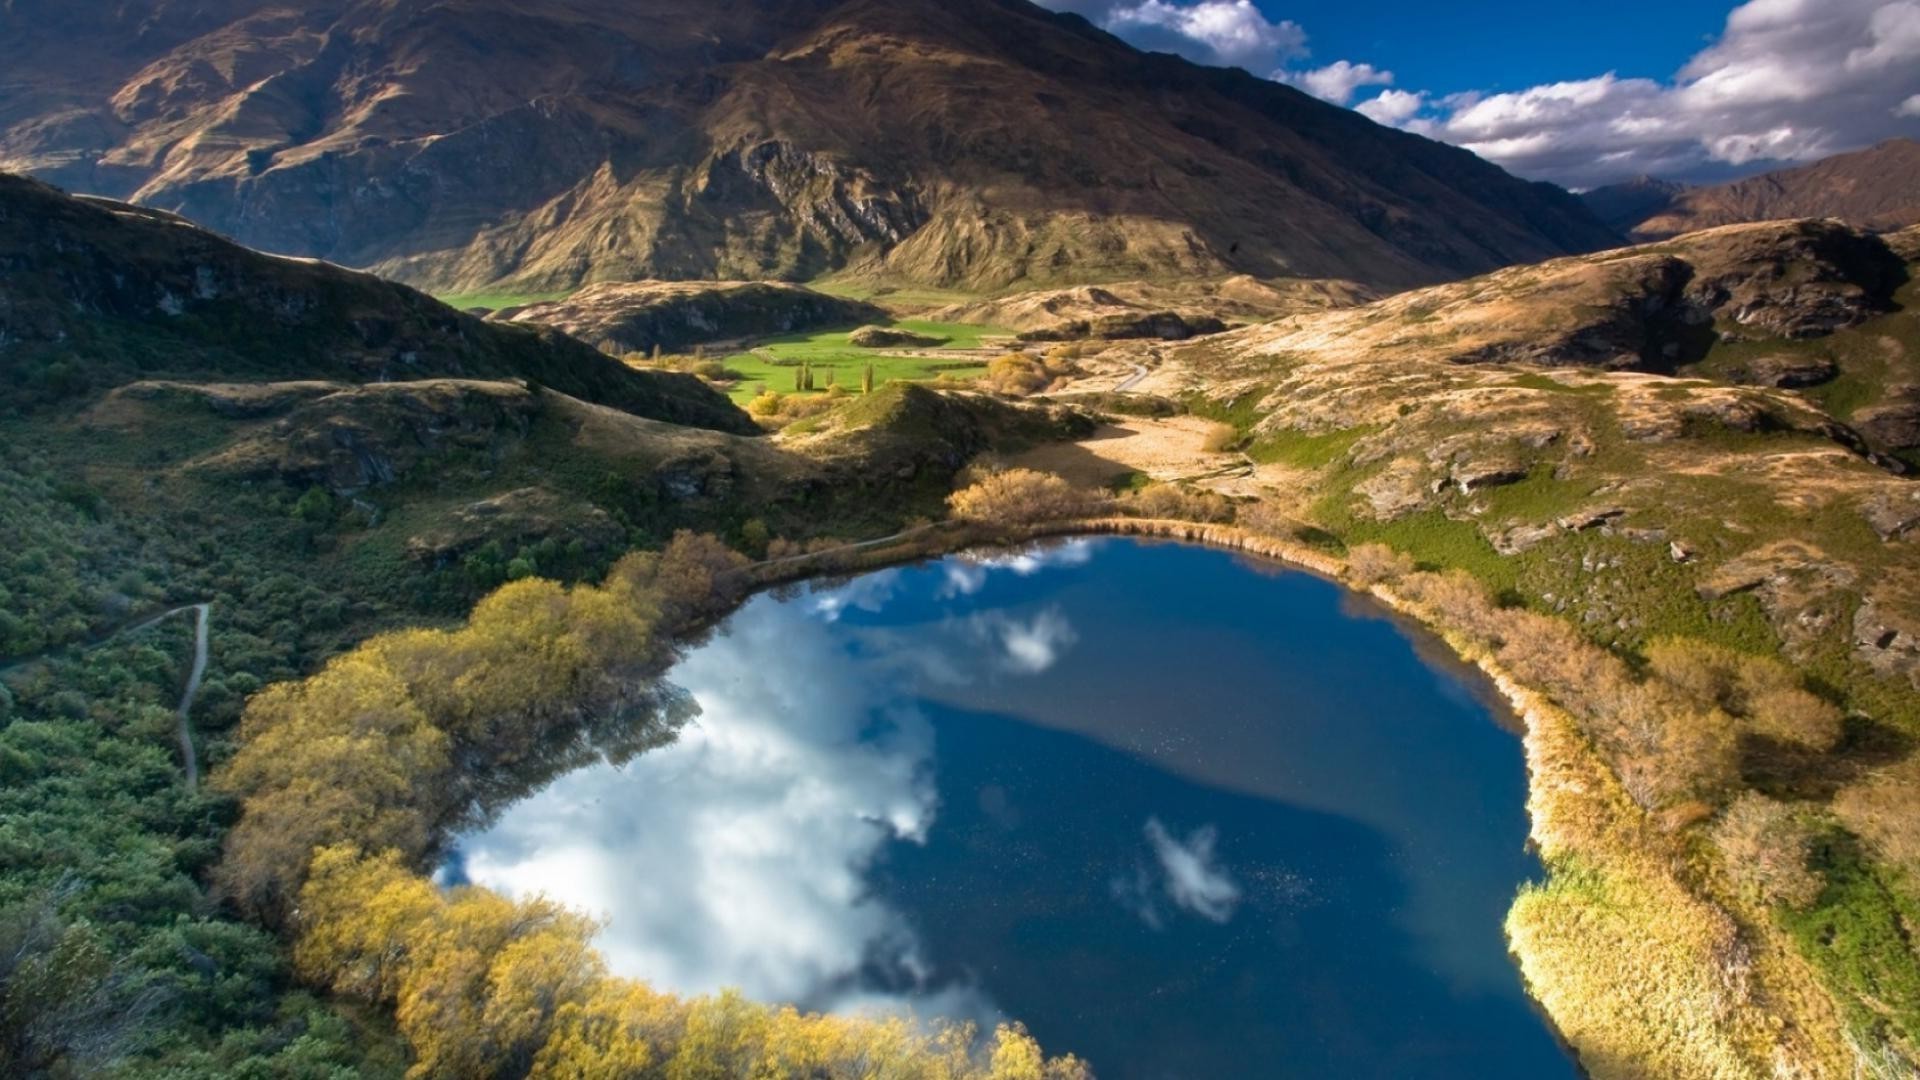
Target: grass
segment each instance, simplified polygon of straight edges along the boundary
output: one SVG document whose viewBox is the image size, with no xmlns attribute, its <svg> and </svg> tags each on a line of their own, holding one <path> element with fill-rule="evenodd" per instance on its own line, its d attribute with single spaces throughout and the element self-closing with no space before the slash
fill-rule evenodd
<svg viewBox="0 0 1920 1080">
<path fill-rule="evenodd" d="M 745 402 L 758 394 L 761 386 L 782 393 L 794 392 L 793 380 L 799 364 L 811 364 L 815 374 L 814 393 L 823 393 L 830 381 L 857 391 L 869 363 L 873 367 L 876 388 L 895 381 L 926 381 L 945 375 L 957 378 L 972 378 L 986 373 L 986 360 L 961 359 L 949 356 L 919 356 L 853 346 L 847 341 L 852 327 L 837 330 L 795 335 L 765 341 L 753 351 L 734 354 L 724 360 L 725 367 L 741 376 L 729 392 L 736 401 Z M 985 350 L 984 339 L 1005 334 L 996 328 L 901 319 L 890 326 L 943 340 L 939 350 Z"/>
<path fill-rule="evenodd" d="M 434 294 L 436 299 L 456 309 L 486 308 L 494 311 L 536 303 L 561 300 L 571 295 L 574 290 L 570 289 L 526 292 L 484 290 L 475 292 Z"/>
<path fill-rule="evenodd" d="M 926 309 L 973 302 L 983 298 L 984 294 L 962 290 L 913 285 L 890 285 L 883 282 L 853 278 L 826 278 L 807 283 L 808 287 L 825 294 L 850 299 L 874 302 L 889 307 Z"/>
<path fill-rule="evenodd" d="M 1343 461 L 1360 439 L 1378 429 L 1369 425 L 1322 433 L 1309 433 L 1288 429 L 1258 438 L 1246 451 L 1249 457 L 1259 463 L 1282 463 L 1298 467 L 1319 468 Z"/>
<path fill-rule="evenodd" d="M 1814 860 L 1827 878 L 1827 889 L 1808 911 L 1781 910 L 1780 917 L 1802 952 L 1837 990 L 1850 1026 L 1884 1040 L 1890 1029 L 1909 1042 L 1920 1039 L 1920 959 L 1911 942 L 1912 927 L 1920 923 L 1920 904 L 1888 887 L 1882 870 L 1866 862 L 1853 839 L 1837 831 L 1822 839 Z"/>
</svg>

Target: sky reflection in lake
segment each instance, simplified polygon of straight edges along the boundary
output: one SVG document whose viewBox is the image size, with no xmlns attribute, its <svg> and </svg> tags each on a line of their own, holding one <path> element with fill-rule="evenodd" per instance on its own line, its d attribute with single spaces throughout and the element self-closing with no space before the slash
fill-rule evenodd
<svg viewBox="0 0 1920 1080">
<path fill-rule="evenodd" d="M 543 892 L 608 919 L 600 942 L 615 970 L 689 993 L 735 985 L 752 997 L 824 1008 L 897 1007 L 979 1021 L 1018 1016 L 1050 1048 L 1090 1055 L 1102 1076 L 1572 1076 L 1570 1065 L 1525 1000 L 1499 930 L 1506 903 L 1534 866 L 1524 853 L 1524 775 L 1518 747 L 1455 673 L 1423 664 L 1400 628 L 1355 606 L 1324 581 L 1252 567 L 1220 552 L 1110 540 L 880 572 L 832 589 L 753 601 L 672 673 L 703 710 L 676 743 L 626 765 L 583 768 L 508 809 L 491 828 L 463 839 L 455 859 L 467 879 L 515 894 Z"/>
</svg>

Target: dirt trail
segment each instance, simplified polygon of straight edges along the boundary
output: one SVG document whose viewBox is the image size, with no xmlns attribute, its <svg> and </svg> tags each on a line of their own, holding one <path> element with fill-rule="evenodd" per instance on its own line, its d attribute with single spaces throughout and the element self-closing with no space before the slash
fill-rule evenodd
<svg viewBox="0 0 1920 1080">
<path fill-rule="evenodd" d="M 202 685 L 209 660 L 209 631 L 211 602 L 200 602 L 172 608 L 108 632 L 97 640 L 79 647 L 80 652 L 90 652 L 121 638 L 145 631 L 174 616 L 191 611 L 196 613 L 194 654 L 183 694 L 177 709 L 177 734 L 187 786 L 190 790 L 197 787 L 199 776 L 197 754 L 194 747 L 189 717 Z M 0 677 L 15 670 L 44 660 L 59 650 L 55 649 L 19 659 L 0 667 Z"/>
<path fill-rule="evenodd" d="M 189 790 L 197 788 L 199 771 L 190 722 L 191 709 L 200 690 L 209 659 L 209 628 L 211 604 L 203 602 L 181 610 L 194 610 L 196 614 L 196 626 L 194 656 L 189 675 L 177 713 L 177 735 L 181 751 L 186 783 Z"/>
</svg>

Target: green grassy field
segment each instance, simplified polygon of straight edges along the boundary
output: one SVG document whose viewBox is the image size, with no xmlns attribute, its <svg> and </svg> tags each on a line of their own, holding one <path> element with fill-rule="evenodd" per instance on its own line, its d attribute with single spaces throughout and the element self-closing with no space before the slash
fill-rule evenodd
<svg viewBox="0 0 1920 1080">
<path fill-rule="evenodd" d="M 534 303 L 560 300 L 572 294 L 572 288 L 540 292 L 485 291 L 465 293 L 434 294 L 436 299 L 459 310 L 484 308 L 495 311 Z"/>
<path fill-rule="evenodd" d="M 754 351 L 737 353 L 724 358 L 726 368 L 743 376 L 729 391 L 736 401 L 746 401 L 757 395 L 763 387 L 784 393 L 793 393 L 795 373 L 801 363 L 811 364 L 814 370 L 814 392 L 824 392 L 830 381 L 857 391 L 866 365 L 873 364 L 876 387 L 895 381 L 925 381 L 944 375 L 968 379 L 985 373 L 987 364 L 958 358 L 899 355 L 890 350 L 857 348 L 848 343 L 850 328 L 771 339 L 756 346 Z M 981 349 L 983 339 L 1006 334 L 994 328 L 903 319 L 890 325 L 919 334 L 946 339 L 939 349 Z"/>
</svg>

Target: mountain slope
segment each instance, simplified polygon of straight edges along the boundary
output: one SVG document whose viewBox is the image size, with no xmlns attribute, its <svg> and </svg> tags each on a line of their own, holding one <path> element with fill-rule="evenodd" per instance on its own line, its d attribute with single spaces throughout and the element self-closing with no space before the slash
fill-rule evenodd
<svg viewBox="0 0 1920 1080">
<path fill-rule="evenodd" d="M 1867 150 L 1834 156 L 1806 166 L 1773 172 L 1726 184 L 1689 188 L 1648 179 L 1597 189 L 1584 195 L 1589 208 L 1614 227 L 1639 240 L 1653 240 L 1723 225 L 1790 218 L 1833 217 L 1865 229 L 1890 230 L 1920 223 L 1920 141 L 1893 138 Z"/>
<path fill-rule="evenodd" d="M 317 379 L 386 382 L 448 377 L 521 378 L 644 417 L 732 432 L 754 432 L 751 421 L 719 394 L 690 376 L 634 371 L 559 332 L 486 323 L 448 308 L 413 289 L 327 264 L 262 255 L 224 240 L 171 215 L 115 203 L 69 196 L 38 182 L 0 173 L 0 382 L 14 404 L 28 406 L 146 378 Z"/>
<path fill-rule="evenodd" d="M 0 114 L 0 166 L 187 214 L 254 246 L 373 268 L 428 287 L 471 288 L 503 282 L 548 289 L 613 278 L 806 277 L 837 271 L 967 288 L 1169 276 L 1340 277 L 1395 288 L 1607 245 L 1615 238 L 1559 188 L 1522 182 L 1462 151 L 1389 129 L 1275 83 L 1134 50 L 1082 20 L 1013 0 L 775 0 L 729 5 L 601 0 L 327 0 L 295 10 L 263 0 L 163 1 L 136 10 L 105 0 L 15 0 L 0 11 L 0 68 L 14 72 Z"/>
</svg>

